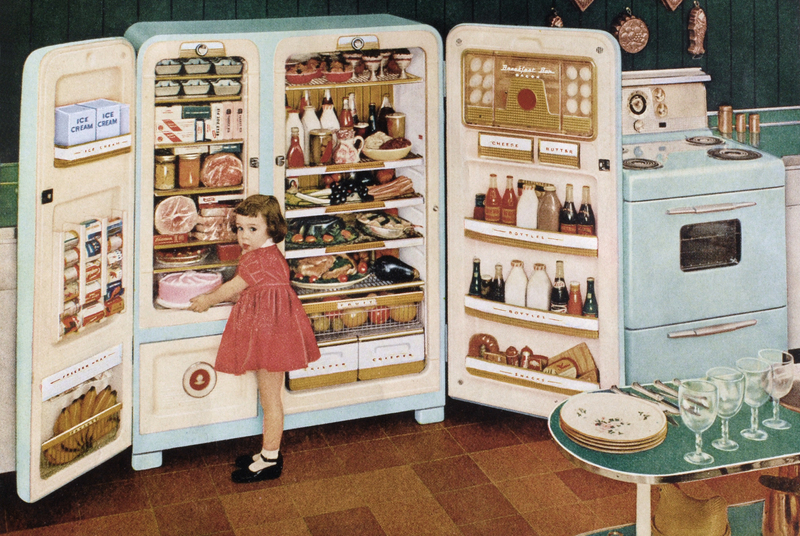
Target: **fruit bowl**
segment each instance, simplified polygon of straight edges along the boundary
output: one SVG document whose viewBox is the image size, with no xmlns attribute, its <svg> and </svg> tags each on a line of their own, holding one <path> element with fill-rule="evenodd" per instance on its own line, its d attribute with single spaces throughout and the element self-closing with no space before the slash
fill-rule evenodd
<svg viewBox="0 0 800 536">
<path fill-rule="evenodd" d="M 311 72 L 301 73 L 292 73 L 286 72 L 286 78 L 287 82 L 291 84 L 306 84 L 317 78 L 322 77 L 322 72 L 321 68 L 315 70 Z"/>
<path fill-rule="evenodd" d="M 371 149 L 364 147 L 361 153 L 373 160 L 382 161 L 392 161 L 399 160 L 406 157 L 410 153 L 411 145 L 396 149 Z"/>
<path fill-rule="evenodd" d="M 347 71 L 329 72 L 323 71 L 323 75 L 329 82 L 336 83 L 340 83 L 345 82 L 351 79 L 353 75 L 353 71 Z"/>
</svg>

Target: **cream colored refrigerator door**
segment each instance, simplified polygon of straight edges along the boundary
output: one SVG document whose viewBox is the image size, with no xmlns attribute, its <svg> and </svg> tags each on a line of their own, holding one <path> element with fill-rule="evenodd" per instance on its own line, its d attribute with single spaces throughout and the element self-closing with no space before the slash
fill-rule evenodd
<svg viewBox="0 0 800 536">
<path fill-rule="evenodd" d="M 17 485 L 20 498 L 30 502 L 38 500 L 131 445 L 133 246 L 134 151 L 133 146 L 135 91 L 134 49 L 124 39 L 104 39 L 36 50 L 27 60 L 23 76 L 18 233 L 17 416 Z"/>
<path fill-rule="evenodd" d="M 617 42 L 606 32 L 564 29 L 465 25 L 455 27 L 447 37 L 447 149 L 448 393 L 452 397 L 544 417 L 570 394 L 618 383 L 620 375 L 621 335 L 618 297 L 620 272 L 618 239 L 621 138 L 620 133 L 620 54 Z M 534 190 L 520 188 L 520 184 L 542 188 L 551 183 L 563 205 L 568 184 L 574 191 L 576 209 L 581 205 L 582 193 L 588 189 L 596 218 L 595 230 L 584 226 L 585 234 L 543 230 L 525 222 L 538 208 L 538 198 L 529 198 L 519 206 L 533 207 L 503 214 L 505 223 L 488 221 L 492 207 L 486 206 L 486 220 L 474 215 L 476 194 L 487 194 L 494 174 L 502 197 L 509 181 L 518 196 L 537 196 Z M 600 316 L 562 313 L 528 306 L 525 282 L 537 264 L 545 265 L 550 281 L 554 280 L 557 260 L 563 262 L 567 287 L 575 280 L 585 298 L 590 277 L 594 280 Z M 491 278 L 499 267 L 507 279 L 514 261 L 521 261 L 524 274 L 514 283 L 509 279 L 503 302 L 470 291 L 474 259 L 480 260 L 480 278 Z"/>
</svg>

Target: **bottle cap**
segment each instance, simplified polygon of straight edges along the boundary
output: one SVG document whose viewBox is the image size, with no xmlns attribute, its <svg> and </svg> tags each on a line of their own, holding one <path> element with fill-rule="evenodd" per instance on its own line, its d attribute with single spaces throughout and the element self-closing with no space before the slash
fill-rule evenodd
<svg viewBox="0 0 800 536">
<path fill-rule="evenodd" d="M 510 264 L 514 267 L 520 267 L 524 264 L 522 260 L 512 260 Z"/>
<path fill-rule="evenodd" d="M 542 263 L 535 263 L 533 269 L 536 270 L 546 270 L 546 265 Z"/>
<path fill-rule="evenodd" d="M 555 191 L 556 189 L 554 185 L 549 185 L 549 184 L 544 187 L 545 192 L 546 191 Z"/>
</svg>

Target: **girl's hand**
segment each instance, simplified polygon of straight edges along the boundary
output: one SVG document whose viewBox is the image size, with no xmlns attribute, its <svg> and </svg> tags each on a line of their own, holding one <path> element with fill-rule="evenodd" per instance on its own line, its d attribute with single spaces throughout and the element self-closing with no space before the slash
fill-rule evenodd
<svg viewBox="0 0 800 536">
<path fill-rule="evenodd" d="M 207 311 L 213 304 L 212 300 L 209 298 L 208 294 L 203 294 L 191 299 L 191 303 L 188 310 L 201 313 Z"/>
</svg>

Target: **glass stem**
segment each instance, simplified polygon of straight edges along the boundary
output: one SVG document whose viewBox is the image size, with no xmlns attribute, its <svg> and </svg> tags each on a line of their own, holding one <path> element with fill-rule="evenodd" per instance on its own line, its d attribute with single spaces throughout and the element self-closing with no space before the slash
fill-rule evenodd
<svg viewBox="0 0 800 536">
<path fill-rule="evenodd" d="M 773 405 L 773 414 L 772 416 L 773 422 L 777 422 L 780 420 L 779 417 L 779 412 L 780 406 L 779 399 L 775 398 L 772 399 Z"/>
<path fill-rule="evenodd" d="M 702 437 L 701 433 L 696 433 L 695 436 L 695 440 L 696 454 L 701 456 L 702 452 Z"/>
<path fill-rule="evenodd" d="M 729 439 L 729 420 L 727 419 L 721 419 L 721 435 L 723 443 L 728 443 Z"/>
<path fill-rule="evenodd" d="M 751 431 L 755 432 L 758 428 L 758 408 L 756 407 L 751 407 Z"/>
</svg>

